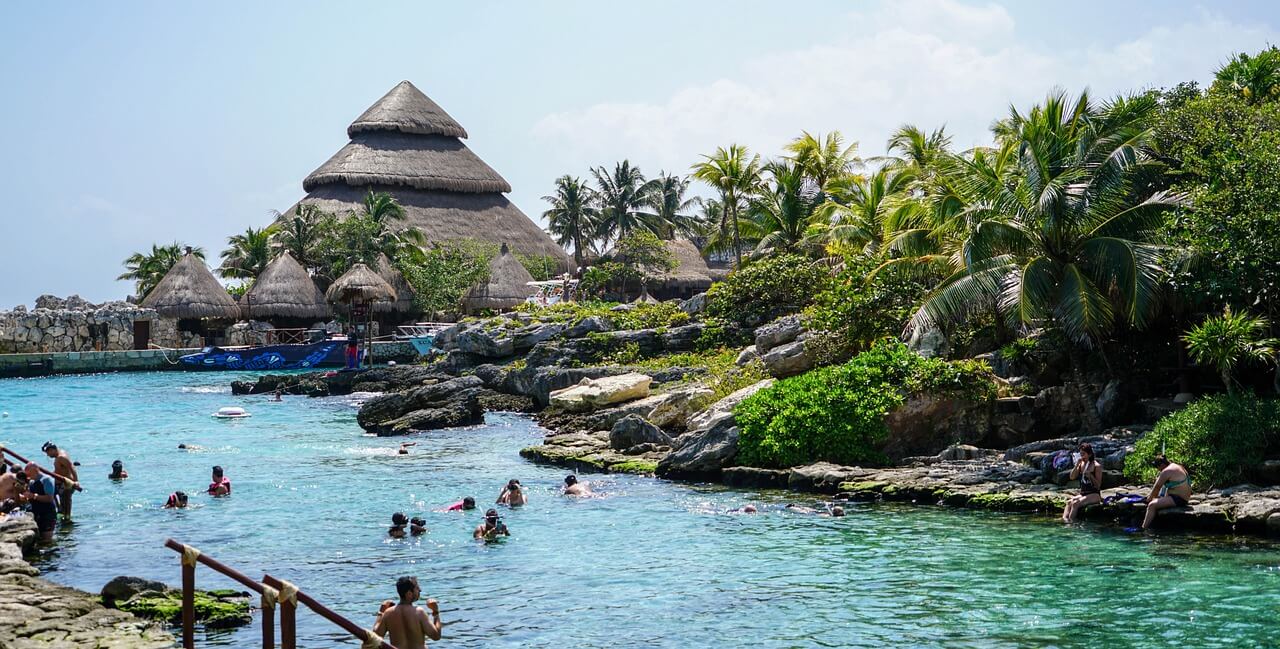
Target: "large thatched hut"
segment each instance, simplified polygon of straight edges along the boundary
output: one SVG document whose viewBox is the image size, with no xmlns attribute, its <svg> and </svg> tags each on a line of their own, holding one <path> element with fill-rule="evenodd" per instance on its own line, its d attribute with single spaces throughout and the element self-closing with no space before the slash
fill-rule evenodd
<svg viewBox="0 0 1280 649">
<path fill-rule="evenodd" d="M 508 247 L 504 242 L 499 253 L 490 263 L 488 282 L 472 288 L 464 297 L 463 304 L 465 313 L 475 313 L 483 310 L 502 311 L 511 309 L 524 302 L 535 292 L 535 288 L 528 285 L 535 280 L 518 258 L 513 255 Z"/>
<path fill-rule="evenodd" d="M 661 283 L 652 290 L 658 299 L 686 298 L 708 289 L 713 281 L 713 275 L 698 249 L 691 241 L 681 239 L 664 242 L 666 248 L 673 256 L 677 266 L 663 276 Z"/>
<path fill-rule="evenodd" d="M 461 142 L 468 132 L 439 106 L 409 82 L 404 80 L 369 108 L 348 127 L 350 142 L 305 179 L 302 187 L 309 193 L 298 204 L 313 204 L 323 211 L 341 214 L 359 210 L 368 191 L 391 193 L 406 211 L 405 225 L 420 229 L 432 241 L 474 239 L 496 243 L 508 242 L 517 254 L 554 256 L 561 270 L 568 270 L 570 262 L 566 252 L 503 195 L 512 189 L 504 179 Z"/>
<path fill-rule="evenodd" d="M 357 263 L 329 286 L 325 294 L 326 299 L 331 303 L 340 304 L 352 304 L 395 301 L 396 296 L 395 289 L 364 263 Z"/>
<path fill-rule="evenodd" d="M 179 332 L 187 332 L 210 338 L 219 338 L 221 329 L 211 326 L 209 321 L 234 321 L 240 318 L 240 307 L 200 258 L 193 254 L 189 247 L 186 253 L 144 298 L 141 303 L 142 308 L 154 309 L 161 318 L 177 319 Z"/>
<path fill-rule="evenodd" d="M 283 251 L 258 276 L 251 287 L 240 299 L 242 316 L 247 319 L 268 321 L 277 326 L 303 326 L 331 318 L 332 311 L 323 294 L 308 273 L 292 256 L 288 251 Z"/>
<path fill-rule="evenodd" d="M 392 263 L 386 255 L 380 255 L 375 269 L 378 275 L 391 286 L 397 296 L 392 301 L 376 303 L 373 308 L 376 313 L 393 315 L 402 319 L 417 311 L 414 305 L 415 294 L 411 286 L 404 276 Z"/>
</svg>

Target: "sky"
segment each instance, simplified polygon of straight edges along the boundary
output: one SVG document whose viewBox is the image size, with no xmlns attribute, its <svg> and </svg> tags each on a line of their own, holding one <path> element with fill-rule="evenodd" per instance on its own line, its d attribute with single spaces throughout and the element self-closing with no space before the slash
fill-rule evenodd
<svg viewBox="0 0 1280 649">
<path fill-rule="evenodd" d="M 648 174 L 685 171 L 705 153 L 735 142 L 769 157 L 799 133 L 839 131 L 867 157 L 882 154 L 888 134 L 906 122 L 930 129 L 945 125 L 958 149 L 988 143 L 988 126 L 1012 106 L 1027 107 L 1055 88 L 1104 96 L 1194 80 L 1205 83 L 1232 54 L 1280 42 L 1280 4 L 1269 0 L 1222 2 L 1078 0 L 1072 2 L 935 0 L 859 1 L 658 0 L 643 2 L 496 0 L 463 3 L 290 1 L 201 3 L 121 0 L 113 2 L 7 2 L 0 6 L 0 119 L 6 151 L 0 154 L 0 232 L 0 309 L 32 303 L 39 294 L 78 295 L 93 301 L 124 298 L 133 286 L 116 279 L 128 254 L 173 240 L 203 246 L 213 262 L 230 235 L 271 223 L 271 210 L 285 210 L 303 196 L 301 181 L 347 142 L 346 126 L 400 80 L 410 80 L 469 130 L 467 145 L 511 183 L 513 202 L 538 223 L 555 178 L 628 159 Z"/>
</svg>

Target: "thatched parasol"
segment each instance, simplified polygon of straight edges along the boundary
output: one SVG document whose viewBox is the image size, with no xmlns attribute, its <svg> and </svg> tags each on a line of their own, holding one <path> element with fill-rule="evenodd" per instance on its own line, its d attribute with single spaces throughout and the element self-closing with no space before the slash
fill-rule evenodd
<svg viewBox="0 0 1280 649">
<path fill-rule="evenodd" d="M 394 289 L 376 273 L 363 263 L 358 263 L 336 280 L 328 289 L 325 294 L 326 299 L 332 303 L 350 303 L 358 301 L 368 302 L 385 301 L 394 301 L 396 297 Z"/>
<path fill-rule="evenodd" d="M 509 247 L 504 242 L 499 253 L 489 264 L 489 280 L 485 284 L 472 288 L 463 299 L 464 310 L 471 312 L 487 309 L 494 310 L 503 310 L 510 309 L 526 301 L 536 290 L 528 284 L 534 281 L 532 276 L 519 260 L 510 251 Z"/>
<path fill-rule="evenodd" d="M 190 252 L 189 248 L 183 258 L 171 268 L 157 285 L 141 302 L 141 307 L 155 309 L 161 317 L 180 319 L 208 319 L 222 318 L 234 320 L 240 318 L 240 307 L 202 261 Z"/>
<path fill-rule="evenodd" d="M 376 268 L 377 274 L 392 287 L 396 295 L 395 300 L 390 302 L 381 302 L 374 304 L 373 310 L 380 313 L 389 312 L 410 313 L 415 311 L 414 300 L 415 294 L 411 286 L 404 276 L 390 261 L 386 255 L 380 255 Z"/>
<path fill-rule="evenodd" d="M 300 318 L 323 320 L 332 317 L 332 311 L 324 296 L 307 272 L 287 251 L 282 251 L 258 276 L 251 287 L 240 300 L 244 317 L 249 319 Z"/>
<path fill-rule="evenodd" d="M 552 256 L 561 272 L 571 269 L 568 254 L 502 194 L 512 190 L 506 181 L 459 140 L 467 136 L 465 129 L 408 81 L 403 81 L 375 103 L 347 129 L 352 141 L 305 179 L 303 185 L 308 194 L 300 203 L 312 204 L 326 212 L 341 214 L 360 210 L 368 191 L 389 193 L 405 208 L 404 226 L 418 228 L 431 241 L 473 239 L 495 243 L 509 243 L 514 250 L 523 254 Z"/>
</svg>

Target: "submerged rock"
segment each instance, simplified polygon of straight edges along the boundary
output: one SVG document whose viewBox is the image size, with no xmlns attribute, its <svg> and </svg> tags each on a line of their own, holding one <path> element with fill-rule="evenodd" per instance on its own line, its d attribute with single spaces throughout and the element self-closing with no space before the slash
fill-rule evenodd
<svg viewBox="0 0 1280 649">
<path fill-rule="evenodd" d="M 231 590 L 219 590 L 205 591 L 197 590 L 194 594 L 195 620 L 210 629 L 232 628 L 251 624 L 250 593 Z M 126 600 L 114 600 L 108 603 L 104 598 L 105 604 L 140 617 L 175 624 L 182 622 L 182 593 L 180 589 L 168 589 L 161 591 L 144 591 Z"/>
</svg>

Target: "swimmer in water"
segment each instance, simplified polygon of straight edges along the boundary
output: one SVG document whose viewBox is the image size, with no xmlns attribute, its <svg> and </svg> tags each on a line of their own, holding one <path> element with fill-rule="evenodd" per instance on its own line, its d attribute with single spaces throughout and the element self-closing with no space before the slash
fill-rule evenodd
<svg viewBox="0 0 1280 649">
<path fill-rule="evenodd" d="M 398 450 L 398 454 L 403 455 L 409 454 L 409 447 L 416 446 L 416 442 L 402 442 Z"/>
<path fill-rule="evenodd" d="M 493 540 L 500 536 L 510 536 L 509 532 L 506 526 L 502 521 L 495 509 L 489 509 L 486 513 L 484 522 L 475 528 L 473 535 L 473 539 Z"/>
<path fill-rule="evenodd" d="M 512 507 L 524 505 L 528 502 L 526 494 L 522 491 L 522 486 L 518 480 L 512 478 L 501 492 L 496 502 L 498 504 L 504 504 Z"/>
<path fill-rule="evenodd" d="M 410 519 L 410 534 L 414 536 L 419 536 L 423 534 L 427 531 L 425 524 L 425 520 L 419 517 L 414 517 Z"/>
<path fill-rule="evenodd" d="M 470 496 L 466 496 L 462 500 L 452 504 L 444 510 L 448 512 L 470 510 L 475 509 L 475 499 Z"/>
<path fill-rule="evenodd" d="M 188 495 L 184 492 L 180 491 L 176 491 L 169 496 L 164 507 L 166 509 L 171 509 L 186 508 L 188 505 Z"/>
<path fill-rule="evenodd" d="M 283 388 L 277 387 L 274 392 L 273 396 L 272 401 L 277 402 L 282 402 Z"/>
<path fill-rule="evenodd" d="M 567 496 L 587 496 L 593 494 L 587 484 L 578 480 L 576 476 L 571 474 L 564 479 L 565 485 L 563 493 Z"/>
<path fill-rule="evenodd" d="M 406 535 L 405 526 L 409 522 L 406 516 L 400 512 L 395 512 L 392 517 L 392 524 L 388 531 L 390 538 L 402 538 Z"/>
<path fill-rule="evenodd" d="M 129 476 L 128 472 L 124 470 L 122 460 L 115 460 L 112 464 L 112 469 L 108 479 L 119 481 L 117 480 L 127 479 Z"/>
</svg>

